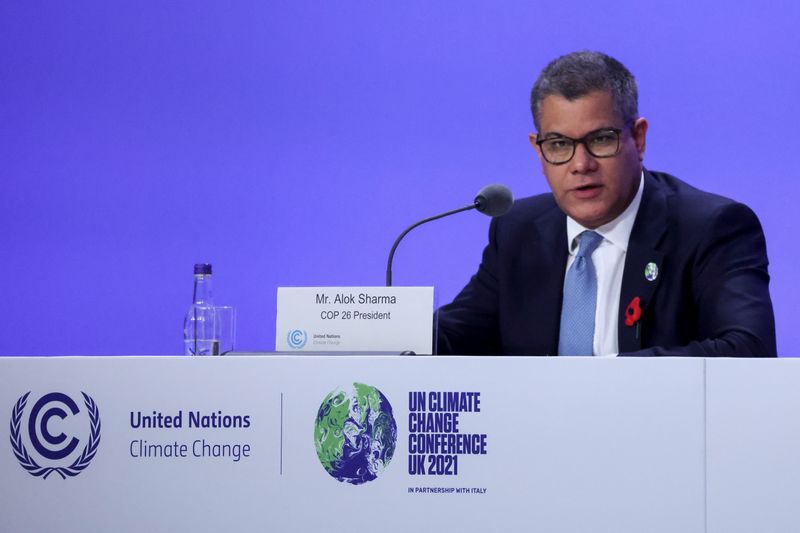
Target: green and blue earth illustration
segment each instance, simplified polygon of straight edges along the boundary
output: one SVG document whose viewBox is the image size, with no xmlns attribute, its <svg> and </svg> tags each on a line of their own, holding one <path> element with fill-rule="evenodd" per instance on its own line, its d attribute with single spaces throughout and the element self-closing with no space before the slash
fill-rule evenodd
<svg viewBox="0 0 800 533">
<path fill-rule="evenodd" d="M 376 387 L 354 382 L 351 389 L 347 390 L 340 388 L 328 394 L 322 402 L 315 421 L 314 438 L 317 454 L 325 470 L 337 480 L 357 485 L 374 480 L 389 464 L 395 451 L 397 436 L 397 428 L 393 415 L 391 406 L 386 398 Z"/>
</svg>

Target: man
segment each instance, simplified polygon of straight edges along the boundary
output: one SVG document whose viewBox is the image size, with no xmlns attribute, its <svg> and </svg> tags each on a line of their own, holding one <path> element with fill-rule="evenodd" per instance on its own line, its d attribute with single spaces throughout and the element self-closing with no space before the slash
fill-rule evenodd
<svg viewBox="0 0 800 533">
<path fill-rule="evenodd" d="M 638 116 L 638 93 L 634 78 L 619 61 L 598 52 L 577 52 L 556 59 L 544 69 L 533 87 L 530 104 L 537 133 L 529 135 L 552 193 L 519 200 L 508 214 L 493 220 L 479 270 L 452 303 L 439 310 L 438 353 L 446 354 L 697 356 L 776 356 L 776 348 L 765 239 L 758 219 L 748 207 L 719 196 L 703 192 L 667 174 L 647 171 L 643 166 L 648 121 Z"/>
</svg>

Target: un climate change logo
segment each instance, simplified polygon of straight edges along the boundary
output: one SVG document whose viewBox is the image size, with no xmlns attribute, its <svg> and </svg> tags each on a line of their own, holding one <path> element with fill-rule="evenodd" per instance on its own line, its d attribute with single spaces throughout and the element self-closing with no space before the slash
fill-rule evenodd
<svg viewBox="0 0 800 533">
<path fill-rule="evenodd" d="M 390 403 L 376 387 L 354 382 L 350 390 L 338 389 L 328 394 L 323 401 L 316 416 L 314 438 L 317 454 L 322 465 L 329 474 L 340 481 L 358 485 L 374 480 L 389 464 L 394 454 L 397 438 L 397 428 Z"/>
<path fill-rule="evenodd" d="M 290 347 L 296 349 L 301 349 L 306 345 L 307 341 L 307 333 L 303 330 L 297 329 L 293 329 L 295 330 L 290 330 L 287 336 L 287 341 Z"/>
<path fill-rule="evenodd" d="M 27 416 L 27 428 L 22 424 L 30 391 L 18 399 L 12 410 L 10 425 L 10 439 L 13 452 L 22 467 L 32 475 L 46 479 L 53 471 L 63 478 L 76 476 L 86 468 L 94 457 L 100 442 L 100 415 L 96 404 L 90 396 L 82 392 L 83 402 L 87 410 L 89 422 L 88 438 L 81 452 L 70 462 L 68 458 L 75 453 L 81 441 L 75 437 L 69 437 L 62 431 L 75 425 L 75 416 L 81 412 L 77 404 L 69 395 L 58 392 L 52 392 L 44 395 L 34 404 Z M 28 451 L 23 440 L 25 432 L 31 445 L 44 464 L 40 465 Z M 61 431 L 56 435 L 52 434 Z"/>
</svg>

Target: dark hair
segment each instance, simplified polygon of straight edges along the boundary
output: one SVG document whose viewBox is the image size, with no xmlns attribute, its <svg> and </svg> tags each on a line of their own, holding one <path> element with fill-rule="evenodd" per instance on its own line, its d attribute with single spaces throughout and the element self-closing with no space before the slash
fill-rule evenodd
<svg viewBox="0 0 800 533">
<path fill-rule="evenodd" d="M 561 56 L 548 64 L 541 73 L 535 83 L 531 92 L 530 102 L 535 128 L 539 130 L 539 114 L 541 103 L 546 96 L 559 95 L 571 101 L 582 97 L 594 91 L 606 91 L 610 93 L 616 108 L 626 123 L 638 117 L 638 91 L 635 79 L 628 69 L 617 60 L 600 52 L 588 51 L 580 51 Z"/>
</svg>

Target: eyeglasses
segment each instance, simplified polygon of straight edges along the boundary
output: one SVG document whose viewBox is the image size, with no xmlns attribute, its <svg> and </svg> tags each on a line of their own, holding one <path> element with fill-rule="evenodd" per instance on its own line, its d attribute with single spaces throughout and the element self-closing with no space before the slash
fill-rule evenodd
<svg viewBox="0 0 800 533">
<path fill-rule="evenodd" d="M 561 135 L 536 141 L 545 160 L 550 164 L 559 165 L 569 162 L 574 156 L 577 144 L 582 144 L 589 154 L 597 158 L 607 158 L 615 156 L 619 151 L 621 129 L 613 128 L 602 128 L 588 133 L 581 138 L 575 139 Z"/>
</svg>

